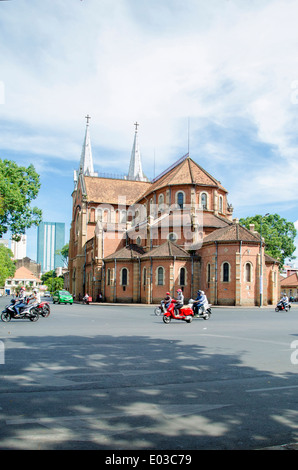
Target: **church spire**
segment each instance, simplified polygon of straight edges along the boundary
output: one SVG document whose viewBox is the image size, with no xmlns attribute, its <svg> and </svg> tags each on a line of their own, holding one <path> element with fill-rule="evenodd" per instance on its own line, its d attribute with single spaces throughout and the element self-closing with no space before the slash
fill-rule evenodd
<svg viewBox="0 0 298 470">
<path fill-rule="evenodd" d="M 83 144 L 80 162 L 79 173 L 88 176 L 93 176 L 94 174 L 93 159 L 92 155 L 91 142 L 89 130 L 89 120 L 91 119 L 89 115 L 87 115 L 86 118 L 87 121 L 86 126 L 85 136 Z"/>
<path fill-rule="evenodd" d="M 128 175 L 128 179 L 130 180 L 143 181 L 148 181 L 142 170 L 141 158 L 140 154 L 138 138 L 138 131 L 137 129 L 139 125 L 136 121 L 135 126 L 135 133 L 130 163 Z"/>
</svg>

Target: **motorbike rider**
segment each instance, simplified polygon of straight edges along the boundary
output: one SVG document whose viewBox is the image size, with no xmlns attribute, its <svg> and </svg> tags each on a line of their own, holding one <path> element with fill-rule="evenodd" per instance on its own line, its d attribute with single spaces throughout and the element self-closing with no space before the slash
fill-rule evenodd
<svg viewBox="0 0 298 470">
<path fill-rule="evenodd" d="M 178 296 L 177 300 L 175 304 L 174 310 L 176 315 L 179 315 L 179 311 L 182 307 L 184 304 L 184 298 L 183 293 L 181 289 L 178 289 L 177 292 Z"/>
<path fill-rule="evenodd" d="M 37 306 L 40 302 L 41 304 L 41 298 L 40 294 L 36 288 L 34 288 L 32 293 L 30 297 L 29 295 L 29 301 L 34 301 L 31 303 L 37 304 Z"/>
<path fill-rule="evenodd" d="M 198 314 L 201 307 L 203 307 L 203 316 L 206 312 L 206 311 L 208 304 L 207 296 L 206 296 L 204 291 L 199 290 L 198 293 L 197 298 L 194 303 L 193 308 L 195 314 Z"/>
<path fill-rule="evenodd" d="M 287 297 L 286 293 L 284 293 L 282 298 L 281 301 L 285 309 L 288 305 L 289 303 L 288 295 Z"/>
<path fill-rule="evenodd" d="M 14 306 L 14 310 L 16 311 L 16 317 L 19 317 L 20 315 L 20 309 L 26 307 L 25 291 L 25 287 L 21 287 L 21 288 L 17 297 L 16 302 Z"/>
<path fill-rule="evenodd" d="M 165 298 L 161 301 L 161 305 L 165 307 L 165 309 L 167 309 L 171 302 L 171 300 L 172 300 L 169 292 L 167 292 Z"/>
</svg>

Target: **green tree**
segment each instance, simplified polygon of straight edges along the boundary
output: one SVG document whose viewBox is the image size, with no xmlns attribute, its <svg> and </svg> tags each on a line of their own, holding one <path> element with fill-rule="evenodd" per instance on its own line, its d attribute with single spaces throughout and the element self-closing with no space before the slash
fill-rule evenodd
<svg viewBox="0 0 298 470">
<path fill-rule="evenodd" d="M 249 224 L 255 224 L 255 231 L 261 232 L 261 223 L 262 225 L 262 236 L 265 241 L 265 252 L 274 258 L 279 260 L 282 267 L 287 257 L 290 261 L 296 258 L 293 254 L 296 248 L 294 240 L 297 235 L 297 230 L 296 230 L 293 222 L 290 222 L 276 214 L 270 214 L 265 217 L 258 215 L 240 219 L 239 223 L 249 229 Z"/>
<path fill-rule="evenodd" d="M 49 291 L 52 292 L 63 289 L 64 285 L 64 278 L 61 276 L 57 277 L 57 276 L 54 269 L 45 273 L 41 276 L 41 280 L 44 285 L 46 285 Z"/>
<path fill-rule="evenodd" d="M 6 279 L 13 277 L 16 270 L 15 262 L 13 260 L 13 254 L 11 250 L 7 248 L 2 244 L 0 244 L 0 287 L 4 287 Z"/>
<path fill-rule="evenodd" d="M 13 161 L 0 159 L 0 237 L 9 230 L 12 232 L 12 238 L 18 241 L 20 239 L 19 235 L 25 233 L 25 230 L 33 225 L 39 225 L 42 219 L 42 211 L 36 207 L 31 207 L 31 201 L 37 197 L 40 187 L 40 178 L 31 163 L 28 167 L 19 166 Z"/>
</svg>

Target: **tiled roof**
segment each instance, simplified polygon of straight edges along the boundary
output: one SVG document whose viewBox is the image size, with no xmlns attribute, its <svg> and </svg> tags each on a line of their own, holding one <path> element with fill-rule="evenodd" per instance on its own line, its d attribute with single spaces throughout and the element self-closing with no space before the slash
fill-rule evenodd
<svg viewBox="0 0 298 470">
<path fill-rule="evenodd" d="M 178 257 L 189 258 L 190 254 L 185 250 L 174 243 L 170 241 L 166 241 L 166 242 L 159 246 L 154 248 L 148 252 L 143 255 L 142 258 L 149 257 L 155 258 L 158 257 L 162 258 L 167 257 L 174 257 L 172 256 Z"/>
<path fill-rule="evenodd" d="M 218 181 L 207 172 L 189 157 L 187 157 L 181 162 L 176 165 L 178 166 L 171 167 L 169 171 L 162 174 L 162 176 L 155 181 L 151 185 L 142 196 L 143 198 L 152 192 L 166 186 L 177 185 L 192 184 L 196 184 L 220 188 L 224 191 L 227 192 L 223 187 L 219 181 Z"/>
<path fill-rule="evenodd" d="M 88 202 L 89 201 L 97 203 L 119 204 L 118 196 L 122 197 L 126 196 L 126 204 L 130 205 L 136 202 L 140 197 L 151 185 L 147 182 L 142 182 L 136 181 L 105 178 L 84 176 Z"/>
<path fill-rule="evenodd" d="M 298 287 L 298 275 L 297 273 L 293 273 L 293 274 L 283 279 L 280 283 L 281 287 Z"/>
<path fill-rule="evenodd" d="M 104 259 L 106 260 L 121 259 L 136 259 L 143 255 L 145 252 L 142 247 L 139 246 L 135 244 L 131 244 L 129 245 L 124 247 L 109 255 Z"/>
<path fill-rule="evenodd" d="M 32 272 L 23 266 L 22 266 L 16 270 L 14 275 L 13 279 L 18 280 L 29 280 L 41 282 Z"/>
<path fill-rule="evenodd" d="M 205 244 L 216 241 L 220 242 L 237 241 L 244 241 L 249 242 L 260 243 L 260 238 L 244 227 L 237 223 L 233 223 L 228 226 L 217 230 L 206 236 L 203 240 L 203 244 Z"/>
</svg>

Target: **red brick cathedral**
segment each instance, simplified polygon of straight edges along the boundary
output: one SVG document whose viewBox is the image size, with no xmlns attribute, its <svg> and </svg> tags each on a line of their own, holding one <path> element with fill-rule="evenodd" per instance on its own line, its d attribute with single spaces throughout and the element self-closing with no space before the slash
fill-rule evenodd
<svg viewBox="0 0 298 470">
<path fill-rule="evenodd" d="M 182 289 L 186 300 L 196 297 L 198 289 L 204 290 L 211 304 L 248 306 L 276 304 L 279 294 L 279 263 L 264 253 L 264 243 L 252 225 L 249 230 L 241 226 L 233 216 L 233 208 L 228 202 L 226 189 L 187 154 L 150 182 L 143 173 L 139 148 L 137 124 L 135 132 L 128 174 L 123 179 L 102 177 L 94 172 L 88 118 L 79 169 L 74 175 L 73 205 L 69 247 L 69 276 L 70 290 L 77 298 L 87 293 L 95 300 L 101 295 L 106 302 L 159 303 L 168 290 L 175 298 L 178 287 Z"/>
</svg>

